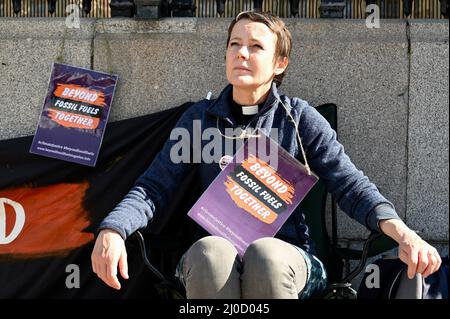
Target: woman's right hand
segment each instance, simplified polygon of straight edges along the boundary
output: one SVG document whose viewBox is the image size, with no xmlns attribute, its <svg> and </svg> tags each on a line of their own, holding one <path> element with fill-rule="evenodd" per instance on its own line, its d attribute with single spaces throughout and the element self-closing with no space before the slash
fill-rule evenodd
<svg viewBox="0 0 450 319">
<path fill-rule="evenodd" d="M 117 277 L 117 267 L 119 267 L 120 273 L 124 279 L 128 279 L 128 272 L 127 255 L 124 240 L 119 233 L 111 229 L 102 229 L 100 232 L 96 240 L 94 248 L 91 257 L 92 266 L 94 273 L 108 285 L 111 287 L 119 290 L 121 287 L 120 283 Z"/>
</svg>

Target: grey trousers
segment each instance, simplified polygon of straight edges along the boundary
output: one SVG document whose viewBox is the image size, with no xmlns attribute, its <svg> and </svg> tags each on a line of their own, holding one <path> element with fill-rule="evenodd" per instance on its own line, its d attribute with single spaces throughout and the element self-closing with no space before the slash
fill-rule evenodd
<svg viewBox="0 0 450 319">
<path fill-rule="evenodd" d="M 201 239 L 192 245 L 185 254 L 181 263 L 183 280 L 185 285 L 188 299 L 241 299 L 297 299 L 300 293 L 305 286 L 307 278 L 307 266 L 305 260 L 295 247 L 290 244 L 275 238 L 262 238 L 253 242 L 247 249 L 241 260 L 236 249 L 230 242 L 223 238 L 215 236 L 209 236 Z"/>
</svg>

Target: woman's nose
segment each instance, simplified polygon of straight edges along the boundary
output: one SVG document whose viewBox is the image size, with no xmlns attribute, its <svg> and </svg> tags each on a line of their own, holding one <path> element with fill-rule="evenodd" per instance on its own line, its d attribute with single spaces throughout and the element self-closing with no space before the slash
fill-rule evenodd
<svg viewBox="0 0 450 319">
<path fill-rule="evenodd" d="M 237 53 L 237 57 L 238 59 L 243 58 L 244 60 L 248 58 L 249 52 L 247 47 L 245 46 L 241 46 L 238 51 Z"/>
</svg>

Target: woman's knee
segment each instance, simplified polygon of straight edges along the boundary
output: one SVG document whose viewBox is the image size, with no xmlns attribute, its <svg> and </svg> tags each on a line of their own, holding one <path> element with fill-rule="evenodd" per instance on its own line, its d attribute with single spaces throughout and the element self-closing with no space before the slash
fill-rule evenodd
<svg viewBox="0 0 450 319">
<path fill-rule="evenodd" d="M 262 238 L 253 242 L 247 249 L 243 257 L 243 266 L 246 277 L 257 277 L 261 280 L 271 280 L 278 281 L 281 279 L 306 277 L 306 262 L 303 257 L 294 246 L 279 239 L 275 238 Z"/>
<path fill-rule="evenodd" d="M 255 241 L 248 247 L 243 257 L 242 292 L 243 298 L 298 298 L 298 293 L 302 290 L 306 283 L 307 270 L 306 269 L 306 263 L 304 259 L 294 246 L 278 239 L 274 238 L 263 238 Z"/>
<path fill-rule="evenodd" d="M 217 266 L 221 266 L 234 263 L 238 254 L 236 248 L 227 240 L 221 237 L 215 236 L 208 236 L 199 240 L 192 245 L 189 249 L 187 253 L 186 258 L 187 263 L 191 265 L 200 264 L 202 265 L 202 268 L 209 267 L 214 268 Z"/>
<path fill-rule="evenodd" d="M 261 267 L 266 266 L 280 266 L 284 263 L 283 256 L 283 252 L 280 248 L 280 243 L 281 241 L 275 238 L 262 238 L 257 240 L 250 244 L 245 253 L 243 257 L 243 261 L 246 266 L 254 267 L 255 266 Z"/>
<path fill-rule="evenodd" d="M 239 274 L 240 263 L 237 251 L 233 245 L 223 238 L 214 236 L 208 236 L 194 243 L 188 251 L 183 262 L 183 277 L 185 283 L 187 298 L 240 298 L 240 285 Z"/>
</svg>

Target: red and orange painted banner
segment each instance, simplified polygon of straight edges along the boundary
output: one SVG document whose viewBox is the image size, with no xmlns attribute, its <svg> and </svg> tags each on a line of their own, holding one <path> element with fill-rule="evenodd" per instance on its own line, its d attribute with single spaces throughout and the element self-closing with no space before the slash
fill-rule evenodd
<svg viewBox="0 0 450 319">
<path fill-rule="evenodd" d="M 0 219 L 4 219 L 4 223 L 0 223 L 4 229 L 0 231 L 4 235 L 0 237 L 9 242 L 0 245 L 0 256 L 9 255 L 16 258 L 24 258 L 54 255 L 60 255 L 91 242 L 94 238 L 94 234 L 83 231 L 90 223 L 88 212 L 82 207 L 83 199 L 88 187 L 88 182 L 80 183 L 63 183 L 40 187 L 25 186 L 0 191 Z"/>
</svg>

